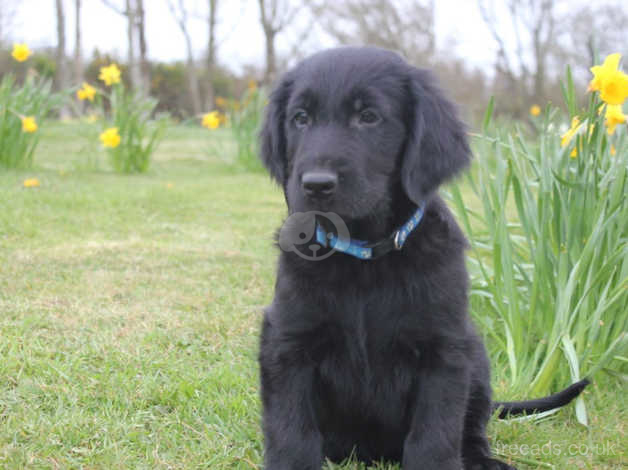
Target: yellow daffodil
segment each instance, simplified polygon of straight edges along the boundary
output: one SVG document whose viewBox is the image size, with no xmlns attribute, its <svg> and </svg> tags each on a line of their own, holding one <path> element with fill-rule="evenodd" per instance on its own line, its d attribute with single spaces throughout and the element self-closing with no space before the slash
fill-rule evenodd
<svg viewBox="0 0 628 470">
<path fill-rule="evenodd" d="M 615 156 L 616 154 L 616 148 L 612 145 L 611 144 L 610 150 L 610 154 L 611 156 Z"/>
<path fill-rule="evenodd" d="M 22 130 L 27 133 L 33 133 L 37 131 L 38 127 L 35 118 L 31 116 L 21 117 L 22 126 Z"/>
<path fill-rule="evenodd" d="M 626 122 L 626 115 L 622 111 L 621 105 L 607 105 L 606 108 L 605 118 L 605 122 L 607 129 L 608 135 L 613 135 L 618 124 L 622 124 Z"/>
<path fill-rule="evenodd" d="M 121 138 L 118 132 L 118 127 L 107 128 L 103 133 L 100 134 L 100 139 L 104 147 L 112 148 L 116 148 L 121 142 Z"/>
<path fill-rule="evenodd" d="M 616 53 L 608 55 L 601 66 L 594 66 L 590 69 L 594 76 L 589 85 L 588 91 L 600 91 L 600 98 L 608 104 L 613 105 L 621 105 L 628 96 L 628 75 L 619 70 L 619 62 L 621 58 L 621 54 Z"/>
<path fill-rule="evenodd" d="M 247 87 L 250 92 L 252 92 L 256 90 L 257 88 L 257 84 L 255 80 L 250 80 L 248 83 Z"/>
<path fill-rule="evenodd" d="M 215 129 L 219 127 L 221 122 L 221 114 L 217 111 L 213 111 L 203 115 L 202 120 L 202 126 L 208 129 Z"/>
<path fill-rule="evenodd" d="M 536 105 L 537 104 L 531 106 L 529 111 L 531 115 L 535 117 L 540 115 L 541 111 L 541 110 L 540 106 Z"/>
<path fill-rule="evenodd" d="M 99 78 L 102 81 L 108 86 L 119 83 L 121 78 L 121 74 L 120 70 L 116 64 L 112 64 L 105 67 L 101 67 L 100 71 Z"/>
<path fill-rule="evenodd" d="M 601 99 L 610 105 L 622 105 L 628 96 L 628 75 L 619 71 L 603 85 L 600 95 Z"/>
<path fill-rule="evenodd" d="M 217 96 L 215 99 L 215 103 L 218 108 L 225 109 L 227 105 L 227 100 L 224 98 L 220 96 Z"/>
<path fill-rule="evenodd" d="M 96 89 L 87 83 L 85 82 L 79 90 L 77 90 L 77 98 L 82 101 L 87 100 L 88 100 L 93 103 L 96 93 Z"/>
<path fill-rule="evenodd" d="M 40 183 L 38 179 L 36 178 L 31 178 L 23 181 L 23 185 L 25 188 L 38 187 L 40 186 Z"/>
<path fill-rule="evenodd" d="M 582 126 L 577 116 L 572 119 L 571 127 L 566 133 L 561 136 L 561 147 L 566 147 L 581 128 Z M 570 155 L 573 159 L 577 156 L 577 147 L 575 146 Z"/>
<path fill-rule="evenodd" d="M 30 50 L 26 44 L 19 44 L 15 43 L 13 47 L 12 56 L 16 61 L 21 62 L 26 61 L 31 54 Z"/>
<path fill-rule="evenodd" d="M 600 91 L 604 79 L 611 73 L 617 70 L 619 65 L 621 54 L 615 53 L 607 56 L 602 65 L 594 66 L 590 68 L 590 70 L 594 76 L 590 83 L 589 82 L 588 91 Z"/>
</svg>

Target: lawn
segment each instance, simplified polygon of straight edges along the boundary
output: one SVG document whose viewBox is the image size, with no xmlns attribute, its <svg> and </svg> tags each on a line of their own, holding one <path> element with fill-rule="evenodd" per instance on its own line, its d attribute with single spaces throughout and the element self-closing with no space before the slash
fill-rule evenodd
<svg viewBox="0 0 628 470">
<path fill-rule="evenodd" d="M 96 165 L 99 149 L 85 145 L 83 126 L 56 123 L 43 130 L 32 171 L 0 171 L 0 467 L 10 469 L 38 468 L 259 469 L 262 459 L 256 354 L 262 307 L 271 300 L 277 252 L 271 239 L 285 212 L 283 197 L 266 175 L 241 172 L 219 155 L 232 149 L 225 134 L 217 134 L 222 143 L 211 145 L 209 131 L 184 127 L 170 128 L 148 174 L 126 177 L 109 172 L 103 161 Z M 628 398 L 621 383 L 602 373 L 585 393 L 590 419 L 588 429 L 578 424 L 571 406 L 541 421 L 492 422 L 490 435 L 495 451 L 513 460 L 520 469 L 625 469 Z M 494 364 L 494 383 L 498 399 L 514 399 L 499 373 L 504 364 Z M 41 187 L 23 188 L 24 178 L 39 178 Z M 352 462 L 328 468 L 358 469 L 359 465 Z M 397 468 L 381 464 L 380 469 Z"/>
</svg>

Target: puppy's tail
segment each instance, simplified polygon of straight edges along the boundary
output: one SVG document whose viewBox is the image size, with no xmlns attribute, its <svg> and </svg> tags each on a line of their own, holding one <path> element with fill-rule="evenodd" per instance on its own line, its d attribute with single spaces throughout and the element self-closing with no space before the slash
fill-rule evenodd
<svg viewBox="0 0 628 470">
<path fill-rule="evenodd" d="M 498 418 L 503 419 L 512 416 L 524 414 L 532 414 L 552 410 L 566 405 L 578 396 L 590 382 L 586 377 L 561 391 L 555 394 L 545 397 L 526 401 L 510 402 L 492 402 L 493 411 L 499 410 Z"/>
</svg>

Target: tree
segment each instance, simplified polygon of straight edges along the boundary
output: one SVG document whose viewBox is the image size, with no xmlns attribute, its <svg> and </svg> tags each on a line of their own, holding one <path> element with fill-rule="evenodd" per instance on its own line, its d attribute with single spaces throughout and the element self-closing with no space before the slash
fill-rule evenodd
<svg viewBox="0 0 628 470">
<path fill-rule="evenodd" d="M 68 72 L 65 53 L 66 44 L 65 27 L 65 18 L 62 0 L 55 0 L 57 21 L 57 37 L 58 39 L 56 53 L 56 75 L 55 79 L 57 89 L 64 90 L 68 87 Z M 68 109 L 63 105 L 60 111 L 61 118 L 64 118 L 68 116 Z"/>
<path fill-rule="evenodd" d="M 102 2 L 117 13 L 127 18 L 128 65 L 132 86 L 143 93 L 148 93 L 148 69 L 146 57 L 146 42 L 144 30 L 144 10 L 142 0 L 125 0 L 125 4 L 124 9 L 111 0 L 102 0 Z M 136 52 L 139 47 L 140 54 L 140 60 L 136 60 Z"/>
<path fill-rule="evenodd" d="M 507 100 L 500 100 L 500 106 L 519 117 L 526 115 L 530 104 L 557 100 L 560 96 L 559 81 L 568 63 L 573 69 L 577 80 L 584 81 L 589 79 L 589 67 L 594 64 L 596 55 L 605 55 L 611 52 L 627 52 L 628 30 L 625 26 L 628 22 L 628 13 L 623 0 L 584 3 L 577 7 L 565 0 L 507 0 L 501 3 L 490 0 L 478 0 L 478 5 L 484 21 L 497 46 L 497 55 L 495 67 L 495 93 L 509 96 Z"/>
<path fill-rule="evenodd" d="M 192 43 L 188 28 L 188 11 L 183 0 L 178 0 L 175 5 L 175 0 L 168 0 L 168 6 L 177 23 L 181 32 L 185 38 L 187 54 L 187 58 L 186 62 L 187 68 L 188 90 L 189 98 L 191 107 L 195 115 L 200 114 L 201 110 L 201 101 L 199 81 L 196 73 L 194 60 Z"/>
<path fill-rule="evenodd" d="M 574 65 L 578 72 L 588 77 L 589 73 L 589 68 L 610 53 L 619 52 L 624 56 L 628 55 L 628 10 L 623 0 L 612 3 L 588 4 L 573 12 L 568 18 L 567 36 L 564 41 L 565 61 Z"/>
<path fill-rule="evenodd" d="M 507 93 L 521 100 L 516 105 L 520 111 L 530 102 L 545 102 L 547 98 L 548 64 L 552 55 L 558 52 L 558 39 L 560 31 L 556 26 L 560 21 L 556 12 L 556 2 L 552 0 L 507 0 L 497 6 L 493 0 L 478 0 L 478 5 L 483 19 L 497 45 L 496 76 L 508 83 Z M 512 36 L 515 44 L 509 44 L 506 38 Z"/>
<path fill-rule="evenodd" d="M 137 29 L 137 24 L 136 20 L 137 12 L 136 0 L 126 0 L 126 8 L 124 13 L 127 17 L 127 41 L 129 45 L 128 54 L 128 63 L 132 86 L 141 91 L 142 91 L 142 84 L 140 64 L 136 59 L 136 49 L 137 45 L 136 41 Z"/>
<path fill-rule="evenodd" d="M 302 5 L 291 5 L 290 0 L 258 0 L 259 2 L 261 24 L 265 35 L 265 45 L 266 65 L 264 78 L 264 82 L 268 84 L 272 83 L 275 78 L 277 71 L 277 62 L 275 46 L 275 41 L 276 35 L 282 31 L 286 26 L 290 24 L 301 9 Z"/>
<path fill-rule="evenodd" d="M 373 45 L 400 52 L 412 63 L 418 64 L 428 62 L 433 55 L 435 48 L 435 0 L 342 0 L 337 2 L 318 1 L 310 4 L 313 13 L 322 28 L 340 43 L 346 45 Z"/>
<path fill-rule="evenodd" d="M 216 41 L 215 34 L 217 18 L 218 0 L 208 0 L 209 14 L 207 19 L 208 33 L 207 62 L 206 64 L 208 76 L 206 83 L 206 109 L 212 108 L 214 103 L 214 97 L 215 93 L 212 81 L 216 59 Z"/>
<path fill-rule="evenodd" d="M 139 53 L 140 73 L 142 86 L 141 89 L 147 94 L 150 92 L 150 65 L 147 56 L 147 44 L 145 30 L 145 17 L 144 0 L 136 0 L 137 13 L 136 16 L 137 20 L 136 24 L 139 46 Z"/>
<path fill-rule="evenodd" d="M 75 41 L 74 64 L 74 80 L 75 84 L 79 84 L 83 82 L 83 66 L 81 46 L 81 0 L 75 0 Z"/>
</svg>

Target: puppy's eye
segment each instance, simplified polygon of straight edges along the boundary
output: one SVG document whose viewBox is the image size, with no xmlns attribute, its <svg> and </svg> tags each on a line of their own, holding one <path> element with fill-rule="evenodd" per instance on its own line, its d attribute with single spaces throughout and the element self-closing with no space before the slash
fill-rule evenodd
<svg viewBox="0 0 628 470">
<path fill-rule="evenodd" d="M 360 125 L 371 126 L 375 125 L 379 123 L 381 119 L 377 112 L 370 108 L 368 108 L 360 112 L 358 122 Z"/>
<path fill-rule="evenodd" d="M 309 115 L 308 114 L 305 110 L 299 110 L 294 114 L 293 119 L 294 124 L 298 128 L 302 128 L 306 127 L 310 124 L 311 120 Z"/>
</svg>

